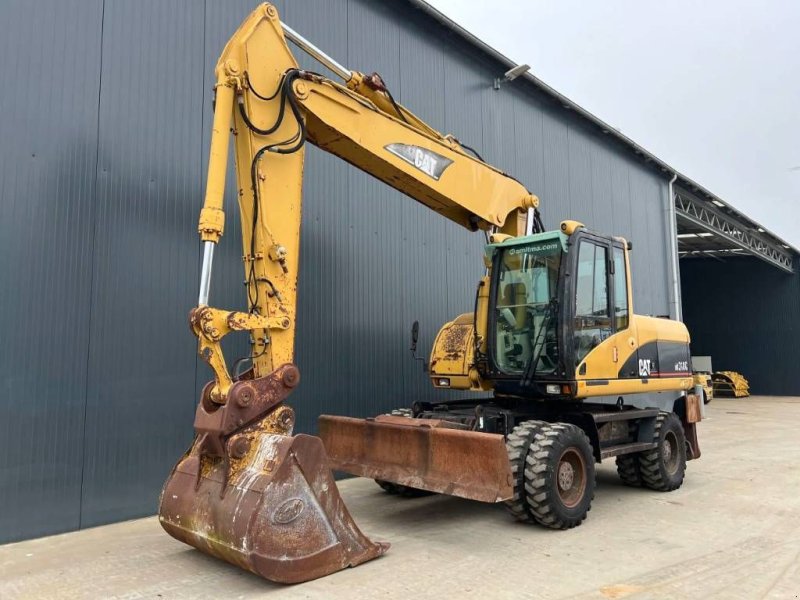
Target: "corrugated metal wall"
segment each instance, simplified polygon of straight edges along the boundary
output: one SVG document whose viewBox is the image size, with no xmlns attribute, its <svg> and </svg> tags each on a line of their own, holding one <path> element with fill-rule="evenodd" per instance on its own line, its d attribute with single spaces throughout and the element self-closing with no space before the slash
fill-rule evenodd
<svg viewBox="0 0 800 600">
<path fill-rule="evenodd" d="M 194 225 L 202 198 L 210 128 L 212 69 L 223 43 L 255 4 L 252 0 L 162 2 L 158 0 L 8 0 L 0 5 L 0 77 L 6 84 L 0 100 L 0 321 L 3 343 L 0 353 L 0 542 L 57 532 L 153 513 L 162 480 L 190 440 L 195 400 L 209 373 L 197 360 L 185 316 L 195 302 L 200 252 Z M 437 128 L 455 133 L 494 163 L 514 174 L 543 199 L 545 222 L 552 227 L 568 216 L 633 240 L 637 311 L 664 315 L 668 309 L 665 180 L 524 82 L 493 91 L 490 84 L 500 68 L 403 4 L 363 0 L 296 0 L 276 4 L 287 22 L 349 67 L 382 73 L 396 97 Z M 482 273 L 481 236 L 470 234 L 336 159 L 312 148 L 308 152 L 297 359 L 304 381 L 293 397 L 301 430 L 312 431 L 319 412 L 368 415 L 434 394 L 407 349 L 410 321 L 422 321 L 421 347 L 427 350 L 439 325 L 472 307 L 475 282 Z M 216 261 L 212 300 L 217 306 L 243 307 L 237 218 L 232 216 Z M 235 214 L 233 178 L 229 178 L 229 214 Z"/>
<path fill-rule="evenodd" d="M 787 274 L 755 258 L 742 258 L 723 261 L 708 259 L 684 259 L 680 264 L 683 299 L 683 316 L 692 336 L 692 354 L 697 355 L 711 355 L 714 370 L 733 370 L 742 373 L 751 384 L 751 393 L 769 395 L 800 395 L 800 379 L 796 376 L 800 361 L 800 273 Z"/>
</svg>

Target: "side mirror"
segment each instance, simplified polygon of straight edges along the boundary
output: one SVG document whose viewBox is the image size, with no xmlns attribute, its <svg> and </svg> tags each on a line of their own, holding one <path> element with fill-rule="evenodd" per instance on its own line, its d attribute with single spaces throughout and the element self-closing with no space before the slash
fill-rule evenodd
<svg viewBox="0 0 800 600">
<path fill-rule="evenodd" d="M 412 325 L 411 332 L 411 352 L 415 354 L 417 346 L 419 333 L 419 321 L 415 320 Z"/>
</svg>

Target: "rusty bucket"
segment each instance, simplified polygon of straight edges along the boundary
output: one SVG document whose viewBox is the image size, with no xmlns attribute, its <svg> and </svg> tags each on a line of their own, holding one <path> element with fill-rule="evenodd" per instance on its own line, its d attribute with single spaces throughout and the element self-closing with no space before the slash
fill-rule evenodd
<svg viewBox="0 0 800 600">
<path fill-rule="evenodd" d="M 281 424 L 290 433 L 293 422 L 293 410 L 279 403 L 296 382 L 296 367 L 286 364 L 269 376 L 269 382 L 240 382 L 233 385 L 227 404 L 216 408 L 204 399 L 198 408 L 195 424 L 197 435 L 191 448 L 174 468 L 162 491 L 159 513 L 160 523 L 171 536 L 204 552 L 278 583 L 297 583 L 321 577 L 382 555 L 389 544 L 372 542 L 359 530 L 344 504 L 330 470 L 324 447 L 320 439 L 312 436 L 275 433 Z M 241 402 L 242 388 L 246 391 L 247 402 Z"/>
</svg>

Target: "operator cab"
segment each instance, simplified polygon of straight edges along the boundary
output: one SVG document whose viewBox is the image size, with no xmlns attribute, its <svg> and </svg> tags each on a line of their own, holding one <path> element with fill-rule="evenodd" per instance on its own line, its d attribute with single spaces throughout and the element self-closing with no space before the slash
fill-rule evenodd
<svg viewBox="0 0 800 600">
<path fill-rule="evenodd" d="M 493 381 L 497 392 L 532 397 L 575 394 L 571 390 L 578 372 L 586 367 L 582 363 L 588 353 L 614 334 L 627 328 L 629 321 L 629 296 L 624 240 L 590 233 L 579 222 L 562 222 L 562 230 L 507 239 L 487 246 L 486 252 L 491 261 L 492 271 L 487 329 L 487 377 Z"/>
<path fill-rule="evenodd" d="M 498 249 L 495 259 L 492 314 L 494 328 L 492 357 L 495 366 L 502 373 L 518 377 L 535 373 L 551 375 L 558 372 L 559 360 L 557 334 L 559 285 L 561 261 L 564 253 L 562 236 L 557 233 L 529 236 L 521 243 Z"/>
</svg>

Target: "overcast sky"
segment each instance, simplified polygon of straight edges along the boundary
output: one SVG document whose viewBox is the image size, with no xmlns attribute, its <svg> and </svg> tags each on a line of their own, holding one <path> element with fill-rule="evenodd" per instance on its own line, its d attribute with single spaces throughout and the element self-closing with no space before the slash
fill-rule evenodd
<svg viewBox="0 0 800 600">
<path fill-rule="evenodd" d="M 800 247 L 800 10 L 800 0 L 739 1 L 735 0 L 688 1 L 598 0 L 427 0 L 437 9 L 516 62 L 531 64 L 533 74 L 647 148 L 651 152 L 794 245 Z"/>
</svg>

